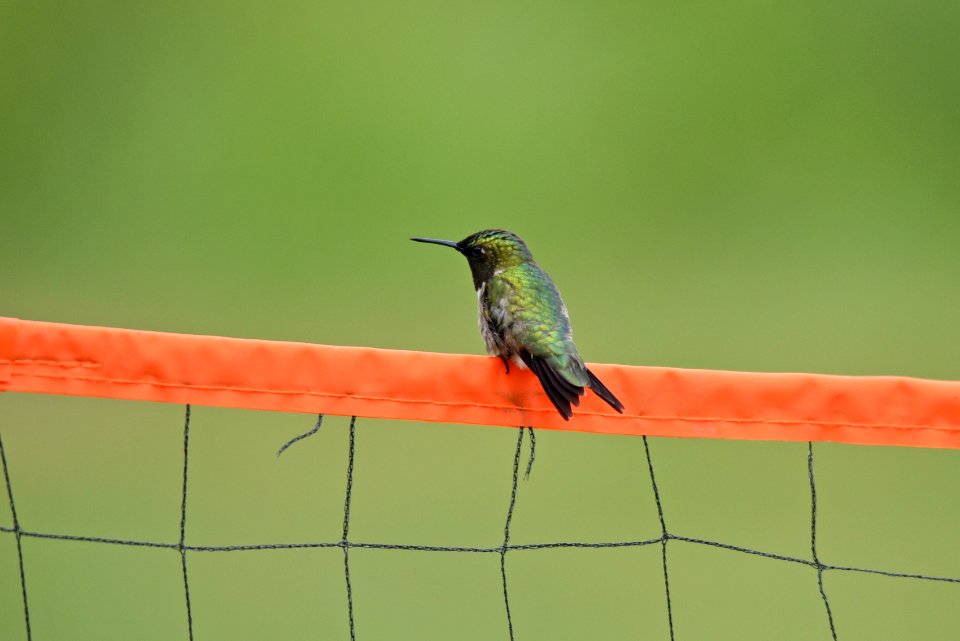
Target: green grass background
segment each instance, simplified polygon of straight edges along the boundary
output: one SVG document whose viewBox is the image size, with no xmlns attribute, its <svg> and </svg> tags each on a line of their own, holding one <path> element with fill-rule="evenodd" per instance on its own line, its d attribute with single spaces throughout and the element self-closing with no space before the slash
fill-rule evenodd
<svg viewBox="0 0 960 641">
<path fill-rule="evenodd" d="M 455 253 L 409 243 L 411 234 L 453 238 L 498 225 L 521 233 L 564 292 L 582 352 L 590 361 L 723 369 L 960 378 L 960 81 L 956 75 L 960 5 L 954 2 L 519 2 L 63 2 L 0 0 L 0 315 L 180 332 L 452 352 L 481 353 L 467 266 Z M 37 531 L 175 541 L 179 536 L 182 407 L 8 394 L 0 396 L 0 426 L 22 526 Z M 277 446 L 312 425 L 310 416 L 194 408 L 186 540 L 199 545 L 339 539 L 345 475 L 347 419 L 330 417 L 319 435 L 275 458 Z M 351 539 L 367 541 L 488 546 L 501 543 L 515 439 L 513 429 L 359 421 Z M 820 558 L 826 562 L 960 577 L 960 457 L 953 451 L 816 445 Z M 671 531 L 792 555 L 809 556 L 809 501 L 805 444 L 652 439 L 651 447 Z M 184 639 L 187 633 L 177 552 L 24 539 L 34 639 Z M 517 640 L 667 639 L 658 547 L 624 550 L 518 552 L 507 557 Z M 188 555 L 196 639 L 345 639 L 347 624 L 341 553 L 338 549 Z M 519 487 L 513 542 L 640 539 L 659 535 L 640 439 L 541 432 L 534 476 Z M 497 556 L 351 551 L 357 637 L 362 640 L 507 639 Z M 830 639 L 812 569 L 673 542 L 669 546 L 677 640 Z M 828 572 L 826 584 L 841 640 L 951 639 L 960 625 L 959 586 Z M 15 542 L 0 534 L 0 639 L 25 639 Z M 9 506 L 0 500 L 0 525 L 12 524 Z"/>
</svg>

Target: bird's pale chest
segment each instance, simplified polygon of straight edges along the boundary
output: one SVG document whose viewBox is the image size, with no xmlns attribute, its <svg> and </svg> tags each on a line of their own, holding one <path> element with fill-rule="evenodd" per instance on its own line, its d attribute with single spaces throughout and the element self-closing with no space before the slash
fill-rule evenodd
<svg viewBox="0 0 960 641">
<path fill-rule="evenodd" d="M 503 297 L 497 297 L 489 295 L 487 284 L 483 283 L 477 291 L 478 299 L 478 326 L 483 337 L 489 354 L 499 356 L 509 356 L 517 352 L 517 346 L 511 331 L 514 321 L 512 317 L 507 299 Z"/>
</svg>

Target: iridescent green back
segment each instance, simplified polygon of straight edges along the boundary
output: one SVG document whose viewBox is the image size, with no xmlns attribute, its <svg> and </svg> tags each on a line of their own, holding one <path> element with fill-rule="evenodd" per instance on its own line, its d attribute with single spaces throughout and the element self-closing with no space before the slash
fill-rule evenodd
<svg viewBox="0 0 960 641">
<path fill-rule="evenodd" d="M 559 293 L 549 276 L 531 258 L 497 273 L 488 282 L 488 297 L 491 301 L 505 299 L 507 311 L 514 321 L 513 330 L 515 341 L 526 348 L 530 353 L 545 359 L 570 382 L 579 386 L 588 385 L 589 379 L 580 356 L 573 341 L 569 318 Z"/>
</svg>

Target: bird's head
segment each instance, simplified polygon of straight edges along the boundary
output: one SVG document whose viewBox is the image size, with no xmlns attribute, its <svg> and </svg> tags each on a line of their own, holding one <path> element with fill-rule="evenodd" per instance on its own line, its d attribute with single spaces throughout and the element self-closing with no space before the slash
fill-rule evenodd
<svg viewBox="0 0 960 641">
<path fill-rule="evenodd" d="M 466 257 L 470 265 L 475 287 L 479 289 L 481 285 L 491 278 L 496 271 L 505 269 L 534 260 L 524 241 L 514 233 L 504 230 L 492 229 L 478 232 L 469 236 L 458 242 L 417 237 L 410 239 L 415 241 L 442 245 L 454 248 Z"/>
</svg>

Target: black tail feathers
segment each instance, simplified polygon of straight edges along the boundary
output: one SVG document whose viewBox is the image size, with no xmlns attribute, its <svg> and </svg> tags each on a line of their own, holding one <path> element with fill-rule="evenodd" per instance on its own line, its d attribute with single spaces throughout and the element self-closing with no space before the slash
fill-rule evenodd
<svg viewBox="0 0 960 641">
<path fill-rule="evenodd" d="M 568 421 L 573 414 L 572 406 L 579 406 L 581 397 L 585 392 L 584 388 L 570 383 L 546 361 L 527 352 L 520 353 L 522 359 L 538 378 L 549 399 L 564 419 Z M 587 370 L 590 381 L 589 387 L 603 400 L 621 414 L 625 407 L 599 380 L 593 373 Z"/>
<path fill-rule="evenodd" d="M 624 406 L 613 394 L 610 390 L 606 388 L 600 380 L 588 368 L 587 372 L 590 379 L 590 388 L 603 400 L 618 412 L 623 414 Z"/>
<path fill-rule="evenodd" d="M 570 384 L 544 360 L 530 354 L 524 360 L 537 377 L 547 395 L 564 420 L 568 420 L 573 414 L 571 405 L 578 406 L 580 401 L 579 397 L 584 394 L 584 388 Z"/>
</svg>

